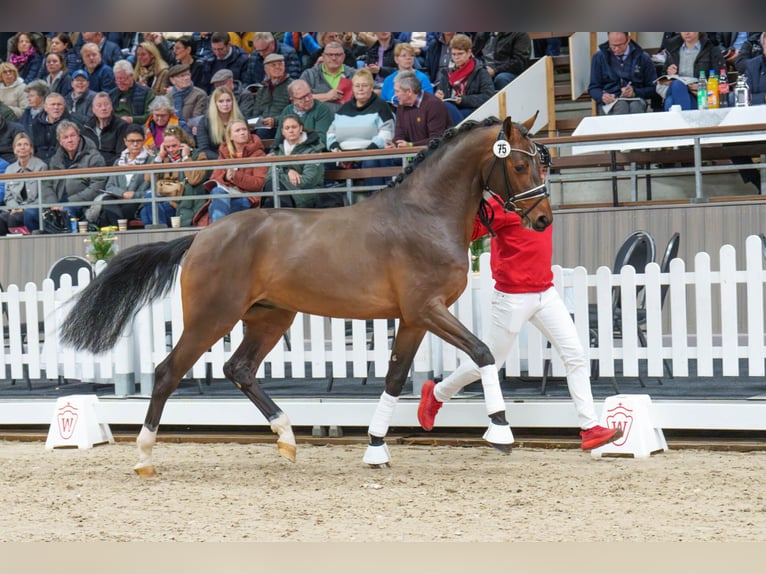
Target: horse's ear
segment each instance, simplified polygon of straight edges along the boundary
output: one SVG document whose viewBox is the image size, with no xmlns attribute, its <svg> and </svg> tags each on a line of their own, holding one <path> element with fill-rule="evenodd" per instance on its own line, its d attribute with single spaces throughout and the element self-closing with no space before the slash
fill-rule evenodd
<svg viewBox="0 0 766 574">
<path fill-rule="evenodd" d="M 523 124 L 527 131 L 531 133 L 531 130 L 536 120 L 536 119 L 539 114 L 539 110 L 537 110 L 532 117 L 531 117 L 526 121 Z"/>
<path fill-rule="evenodd" d="M 506 141 L 511 141 L 512 137 L 513 123 L 510 115 L 504 119 L 503 125 L 503 130 Z"/>
</svg>

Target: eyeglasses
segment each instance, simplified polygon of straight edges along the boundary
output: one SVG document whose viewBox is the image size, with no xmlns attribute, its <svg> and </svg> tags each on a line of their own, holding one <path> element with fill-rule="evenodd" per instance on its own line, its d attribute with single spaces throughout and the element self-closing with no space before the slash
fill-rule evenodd
<svg viewBox="0 0 766 574">
<path fill-rule="evenodd" d="M 125 140 L 127 144 L 142 144 L 144 140 L 142 139 L 127 139 Z"/>
<path fill-rule="evenodd" d="M 630 39 L 626 39 L 625 41 L 621 43 L 609 44 L 609 48 L 612 50 L 618 49 L 628 44 Z"/>
<path fill-rule="evenodd" d="M 313 95 L 310 91 L 309 93 L 300 96 L 296 95 L 292 96 L 292 99 L 295 100 L 301 100 L 308 99 Z"/>
<path fill-rule="evenodd" d="M 324 53 L 324 56 L 336 58 L 344 57 L 346 55 L 343 53 Z"/>
</svg>

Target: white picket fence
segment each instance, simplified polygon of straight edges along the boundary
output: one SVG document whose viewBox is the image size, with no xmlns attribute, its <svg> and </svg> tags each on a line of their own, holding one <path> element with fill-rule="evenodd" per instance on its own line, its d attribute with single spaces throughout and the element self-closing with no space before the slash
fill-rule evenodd
<svg viewBox="0 0 766 574">
<path fill-rule="evenodd" d="M 759 236 L 747 238 L 744 270 L 736 268 L 736 252 L 730 244 L 720 248 L 720 270 L 712 270 L 708 253 L 697 253 L 692 272 L 680 258 L 671 262 L 669 273 L 663 275 L 655 262 L 642 274 L 627 266 L 616 276 L 605 266 L 590 275 L 582 266 L 569 271 L 554 266 L 555 283 L 569 305 L 580 337 L 603 376 L 612 376 L 618 366 L 626 376 L 638 376 L 639 364 L 645 364 L 649 376 L 663 376 L 663 359 L 670 361 L 674 378 L 689 376 L 689 364 L 694 361 L 698 376 L 713 376 L 714 361 L 720 359 L 723 376 L 763 377 L 766 348 L 764 337 L 764 256 Z M 0 294 L 0 301 L 7 312 L 5 342 L 0 348 L 0 371 L 6 379 L 54 379 L 60 376 L 87 381 L 115 382 L 115 395 L 134 394 L 139 383 L 141 395 L 150 394 L 154 369 L 180 337 L 183 327 L 180 297 L 177 287 L 167 298 L 141 310 L 113 350 L 98 356 L 61 347 L 56 334 L 74 290 L 67 275 L 57 292 L 49 278 L 40 287 L 30 282 L 21 290 L 13 284 Z M 373 320 L 369 332 L 365 321 L 298 315 L 285 338 L 271 351 L 258 372 L 258 377 L 311 379 L 383 377 L 387 371 L 393 331 L 387 320 Z M 504 363 L 507 375 L 542 376 L 546 358 L 551 360 L 553 375 L 563 375 L 562 362 L 538 331 L 529 325 Z M 469 285 L 451 310 L 480 337 L 485 334 L 493 284 L 489 269 L 488 253 L 481 256 L 481 273 L 469 274 Z M 429 334 L 420 346 L 413 368 L 414 374 L 449 374 L 466 355 Z M 188 376 L 194 378 L 223 378 L 223 365 L 242 339 L 242 323 L 201 357 Z M 641 285 L 646 285 L 646 348 L 638 341 L 635 297 L 626 296 Z M 612 287 L 621 288 L 623 338 L 614 338 L 612 330 Z M 591 343 L 588 302 L 598 305 L 598 337 Z M 665 303 L 661 307 L 661 286 L 670 286 Z M 78 285 L 87 284 L 89 275 L 81 270 Z M 738 317 L 737 307 L 746 309 L 745 318 Z M 713 324 L 722 326 L 714 333 Z"/>
</svg>

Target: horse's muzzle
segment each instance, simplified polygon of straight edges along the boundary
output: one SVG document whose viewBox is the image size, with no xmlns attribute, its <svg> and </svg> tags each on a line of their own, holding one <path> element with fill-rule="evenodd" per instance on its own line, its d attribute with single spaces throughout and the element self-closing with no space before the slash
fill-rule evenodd
<svg viewBox="0 0 766 574">
<path fill-rule="evenodd" d="M 546 229 L 552 222 L 552 217 L 545 215 L 540 215 L 531 222 L 531 228 L 538 232 Z"/>
</svg>

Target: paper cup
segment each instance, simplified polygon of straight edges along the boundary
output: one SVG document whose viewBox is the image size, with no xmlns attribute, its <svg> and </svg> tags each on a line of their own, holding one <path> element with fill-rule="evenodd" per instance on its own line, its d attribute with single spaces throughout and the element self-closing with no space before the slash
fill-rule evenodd
<svg viewBox="0 0 766 574">
<path fill-rule="evenodd" d="M 680 105 L 673 105 L 670 107 L 670 111 L 674 112 L 678 112 L 682 111 L 682 109 Z"/>
<path fill-rule="evenodd" d="M 127 231 L 127 219 L 118 219 L 117 224 L 118 222 L 118 230 L 121 231 Z"/>
<path fill-rule="evenodd" d="M 170 220 L 171 222 L 171 227 L 174 228 L 180 228 L 181 226 L 180 216 L 171 216 Z"/>
<path fill-rule="evenodd" d="M 87 233 L 88 229 L 88 222 L 86 221 L 78 221 L 78 229 L 80 233 Z"/>
</svg>

